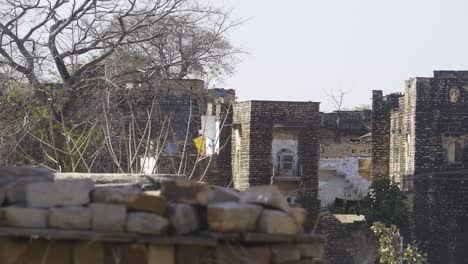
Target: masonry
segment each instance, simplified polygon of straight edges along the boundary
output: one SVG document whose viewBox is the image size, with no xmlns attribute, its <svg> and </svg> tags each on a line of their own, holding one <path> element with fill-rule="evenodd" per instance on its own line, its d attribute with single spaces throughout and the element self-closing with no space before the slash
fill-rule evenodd
<svg viewBox="0 0 468 264">
<path fill-rule="evenodd" d="M 468 194 L 468 115 L 468 71 L 435 71 L 432 78 L 415 78 L 407 81 L 404 95 L 394 94 L 384 97 L 381 91 L 373 91 L 373 100 L 374 110 L 372 124 L 372 177 L 389 176 L 399 184 L 408 197 L 408 208 L 410 212 L 412 236 L 421 242 L 424 249 L 428 252 L 431 263 L 466 263 L 468 259 L 467 249 L 468 244 L 466 224 L 468 220 L 468 207 L 466 198 Z"/>
<path fill-rule="evenodd" d="M 302 204 L 309 212 L 312 220 L 318 211 L 318 179 L 319 143 L 318 134 L 319 124 L 318 120 L 319 108 L 319 103 L 307 102 L 259 101 L 248 101 L 234 104 L 233 130 L 232 135 L 233 178 L 234 188 L 245 189 L 255 185 L 274 184 L 278 185 L 289 198 L 291 202 L 295 201 Z"/>
</svg>

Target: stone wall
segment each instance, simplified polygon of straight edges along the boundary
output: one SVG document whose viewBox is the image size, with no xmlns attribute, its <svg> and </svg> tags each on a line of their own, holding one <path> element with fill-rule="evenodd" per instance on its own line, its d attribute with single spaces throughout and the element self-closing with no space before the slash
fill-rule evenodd
<svg viewBox="0 0 468 264">
<path fill-rule="evenodd" d="M 432 78 L 415 78 L 406 82 L 405 95 L 390 95 L 384 98 L 381 91 L 374 91 L 373 101 L 374 107 L 372 125 L 372 176 L 384 176 L 387 169 L 394 180 L 401 183 L 401 187 L 408 197 L 407 203 L 410 214 L 410 239 L 422 241 L 424 249 L 429 253 L 430 263 L 462 263 L 467 261 L 466 251 L 467 247 L 465 225 L 467 219 L 466 202 L 464 198 L 468 195 L 466 184 L 466 171 L 468 167 L 468 72 L 446 71 L 435 71 Z"/>
<path fill-rule="evenodd" d="M 181 176 L 109 175 L 62 174 L 55 177 L 48 171 L 21 170 L 17 176 L 18 168 L 0 168 L 0 263 L 10 264 L 43 263 L 88 263 L 158 263 L 162 264 L 177 263 L 312 263 L 324 263 L 324 240 L 319 236 L 303 233 L 307 215 L 304 208 L 289 207 L 286 199 L 275 186 L 261 186 L 250 188 L 240 193 L 234 190 L 191 181 Z M 129 178 L 130 184 L 124 181 Z M 143 183 L 149 181 L 149 186 Z"/>
<path fill-rule="evenodd" d="M 382 177 L 388 177 L 389 173 L 390 147 L 390 113 L 392 109 L 397 108 L 399 99 L 403 95 L 399 94 L 392 94 L 384 96 L 381 90 L 374 90 L 372 98 L 372 112 L 371 131 L 372 135 L 371 150 L 372 163 L 371 172 L 371 179 Z"/>
<path fill-rule="evenodd" d="M 325 253 L 328 264 L 369 264 L 378 263 L 376 262 L 378 255 L 378 242 L 367 225 L 362 221 L 348 221 L 347 218 L 353 219 L 355 217 L 351 215 L 335 215 L 328 213 L 321 213 L 318 219 L 318 223 L 316 227 L 316 233 L 325 236 L 327 241 L 325 248 Z"/>
<path fill-rule="evenodd" d="M 318 116 L 320 103 L 306 102 L 258 101 L 235 103 L 232 142 L 233 146 L 234 188 L 243 189 L 254 185 L 271 184 L 275 165 L 272 158 L 272 149 L 275 129 L 299 131 L 297 138 L 297 162 L 300 166 L 300 175 L 301 197 L 295 198 L 313 214 L 319 211 L 317 198 L 318 188 L 318 180 L 319 140 L 318 136 L 319 128 Z M 296 180 L 297 176 L 292 178 Z"/>
</svg>

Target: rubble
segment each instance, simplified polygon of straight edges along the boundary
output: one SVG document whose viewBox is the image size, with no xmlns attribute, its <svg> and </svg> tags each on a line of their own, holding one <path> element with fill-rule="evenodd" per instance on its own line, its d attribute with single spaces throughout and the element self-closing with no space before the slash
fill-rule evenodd
<svg viewBox="0 0 468 264">
<path fill-rule="evenodd" d="M 176 179 L 178 180 L 162 182 L 161 195 L 165 197 L 168 201 L 198 205 L 205 206 L 213 199 L 214 193 L 208 185 L 201 183 L 188 180 L 180 179 Z"/>
<path fill-rule="evenodd" d="M 171 231 L 175 234 L 180 235 L 192 233 L 200 228 L 200 220 L 196 209 L 193 205 L 178 203 L 173 203 L 169 205 L 168 213 L 168 217 L 170 224 Z"/>
<path fill-rule="evenodd" d="M 90 209 L 86 207 L 64 207 L 62 208 L 52 208 L 49 210 L 48 223 L 49 227 L 64 229 L 71 229 L 86 230 L 91 228 L 92 213 Z"/>
<path fill-rule="evenodd" d="M 163 234 L 167 231 L 169 224 L 168 220 L 165 218 L 156 214 L 147 213 L 141 212 L 136 212 L 132 213 L 128 213 L 126 223 L 126 231 L 133 232 L 145 234 L 154 234 L 159 235 Z"/>
<path fill-rule="evenodd" d="M 22 237 L 42 237 L 47 239 L 39 246 L 46 248 L 46 244 L 55 239 L 64 240 L 85 240 L 94 241 L 91 246 L 84 242 L 65 242 L 52 246 L 62 251 L 51 252 L 51 256 L 67 263 L 105 263 L 110 253 L 120 256 L 122 261 L 137 256 L 140 263 L 182 263 L 199 259 L 209 258 L 217 263 L 242 263 L 245 259 L 256 263 L 276 263 L 312 261 L 323 256 L 323 241 L 317 244 L 304 242 L 296 235 L 302 231 L 306 215 L 303 208 L 290 208 L 285 198 L 276 187 L 268 186 L 254 187 L 243 192 L 226 188 L 211 186 L 178 177 L 174 180 L 166 179 L 160 182 L 161 190 L 145 191 L 132 185 L 108 186 L 95 186 L 93 182 L 84 178 L 52 181 L 48 178 L 34 179 L 30 177 L 19 177 L 12 181 L 0 181 L 0 238 L 10 235 Z M 17 245 L 0 242 L 0 263 L 6 259 L 2 254 L 10 250 L 4 250 L 3 245 Z M 113 245 L 99 241 L 115 241 L 121 243 Z M 4 202 L 2 198 L 9 192 L 11 197 Z M 233 255 L 232 248 L 240 250 Z M 280 246 L 288 242 L 290 246 Z M 228 245 L 221 241 L 229 241 Z"/>
<path fill-rule="evenodd" d="M 247 204 L 243 204 L 232 202 L 225 202 L 221 203 L 210 204 L 207 208 L 207 218 L 209 230 L 217 232 L 236 232 L 255 231 L 256 229 L 257 220 L 260 215 L 262 211 L 262 207 L 254 205 Z"/>
<path fill-rule="evenodd" d="M 287 234 L 292 235 L 297 234 L 300 230 L 299 226 L 291 216 L 286 213 L 277 210 L 265 209 L 261 215 L 259 221 L 259 230 L 264 233 L 273 234 Z"/>
<path fill-rule="evenodd" d="M 92 212 L 92 229 L 96 230 L 115 231 L 123 231 L 126 221 L 126 207 L 122 205 L 111 204 L 99 203 L 94 203 L 89 206 Z"/>
<path fill-rule="evenodd" d="M 240 202 L 242 203 L 257 204 L 265 206 L 270 208 L 279 209 L 285 212 L 289 212 L 290 208 L 285 197 L 280 191 L 277 186 L 271 185 L 266 186 L 258 186 L 252 187 L 241 193 L 240 198 Z"/>
<path fill-rule="evenodd" d="M 66 206 L 75 206 L 87 204 L 90 200 L 90 191 L 94 188 L 94 183 L 90 180 L 61 180 L 63 181 L 33 183 L 27 184 L 25 190 L 26 200 L 28 207 L 43 207 Z"/>
</svg>

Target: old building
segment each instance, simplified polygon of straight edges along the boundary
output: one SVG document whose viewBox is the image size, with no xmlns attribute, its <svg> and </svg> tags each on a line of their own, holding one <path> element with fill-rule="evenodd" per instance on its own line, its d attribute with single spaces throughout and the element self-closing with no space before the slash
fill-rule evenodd
<svg viewBox="0 0 468 264">
<path fill-rule="evenodd" d="M 372 148 L 372 177 L 388 176 L 398 183 L 407 195 L 411 221 L 411 234 L 429 254 L 430 263 L 468 263 L 468 200 L 468 71 L 434 71 L 434 77 L 428 78 L 417 77 L 406 81 L 405 95 L 393 94 L 384 97 L 381 91 L 373 91 Z"/>
<path fill-rule="evenodd" d="M 337 111 L 329 113 L 320 113 L 320 152 L 319 175 L 319 193 L 318 193 L 322 209 L 330 206 L 339 207 L 347 207 L 367 194 L 370 183 L 370 140 L 368 140 L 370 130 L 371 110 L 364 110 L 362 111 Z"/>
<path fill-rule="evenodd" d="M 318 209 L 317 193 L 318 181 L 319 141 L 318 137 L 319 127 L 319 103 L 309 102 L 260 101 L 248 101 L 234 104 L 234 112 L 232 136 L 232 152 L 233 184 L 235 188 L 244 189 L 254 185 L 275 184 L 288 196 L 291 202 L 302 203 L 314 215 Z"/>
</svg>

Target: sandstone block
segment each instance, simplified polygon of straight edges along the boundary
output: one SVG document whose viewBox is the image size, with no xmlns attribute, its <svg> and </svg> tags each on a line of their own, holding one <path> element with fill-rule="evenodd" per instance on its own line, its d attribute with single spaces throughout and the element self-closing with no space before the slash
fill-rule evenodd
<svg viewBox="0 0 468 264">
<path fill-rule="evenodd" d="M 258 186 L 252 187 L 248 189 L 241 193 L 240 198 L 240 203 L 257 204 L 262 205 L 270 208 L 279 209 L 285 212 L 289 212 L 290 208 L 286 198 L 280 191 L 277 186 L 271 185 L 265 186 Z"/>
<path fill-rule="evenodd" d="M 91 225 L 92 216 L 91 209 L 84 207 L 65 207 L 61 208 L 50 208 L 49 213 L 49 217 L 48 222 L 50 227 L 62 229 L 74 229 L 85 230 L 90 229 Z"/>
<path fill-rule="evenodd" d="M 126 230 L 130 232 L 140 233 L 145 234 L 157 234 L 155 235 L 163 234 L 167 231 L 169 224 L 168 220 L 165 218 L 156 214 L 140 212 L 135 212 L 133 213 L 128 213 L 127 217 L 126 226 Z"/>
<path fill-rule="evenodd" d="M 187 204 L 177 203 L 171 203 L 168 208 L 168 219 L 170 223 L 171 231 L 178 235 L 188 234 L 194 232 L 200 228 L 200 221 L 199 216 L 195 207 L 191 205 Z"/>
<path fill-rule="evenodd" d="M 290 208 L 289 215 L 295 220 L 298 225 L 298 226 L 303 227 L 305 223 L 307 214 L 307 211 L 303 208 Z"/>
<path fill-rule="evenodd" d="M 94 203 L 89 206 L 92 213 L 92 221 L 91 225 L 92 229 L 96 230 L 109 231 L 123 231 L 126 221 L 126 207 L 122 205 L 112 204 Z"/>
<path fill-rule="evenodd" d="M 100 264 L 104 263 L 104 251 L 103 246 L 101 243 L 85 241 L 86 242 L 79 242 L 73 245 L 73 253 L 72 251 L 73 264 Z"/>
<path fill-rule="evenodd" d="M 92 193 L 92 198 L 93 202 L 110 203 L 114 203 L 126 205 L 128 209 L 150 212 L 159 214 L 164 215 L 166 211 L 166 202 L 165 198 L 157 195 L 153 195 L 150 193 L 144 193 L 134 188 L 111 188 L 108 187 L 104 188 L 96 188 Z"/>
<path fill-rule="evenodd" d="M 239 202 L 240 194 L 239 192 L 233 189 L 226 188 L 218 186 L 210 186 L 210 187 L 213 192 L 213 198 L 211 202 L 211 203 L 230 202 Z"/>
<path fill-rule="evenodd" d="M 260 232 L 272 234 L 288 234 L 293 235 L 298 233 L 299 229 L 297 224 L 293 218 L 286 213 L 276 210 L 265 209 L 262 213 L 259 220 L 259 228 Z"/>
<path fill-rule="evenodd" d="M 148 264 L 176 264 L 175 259 L 175 246 L 152 245 L 151 245 L 149 245 L 148 248 Z"/>
<path fill-rule="evenodd" d="M 218 263 L 227 264 L 250 263 L 261 264 L 271 264 L 271 252 L 268 246 L 257 246 L 247 247 L 236 245 L 226 245 L 224 246 L 219 246 L 217 249 L 217 257 Z M 246 262 L 247 259 L 251 262 Z"/>
<path fill-rule="evenodd" d="M 301 243 L 297 245 L 302 257 L 307 258 L 323 258 L 325 253 L 325 242 L 322 240 L 317 239 L 317 241 L 309 242 L 305 243 Z"/>
<path fill-rule="evenodd" d="M 6 193 L 4 189 L 0 188 L 0 206 L 2 206 L 5 200 Z"/>
<path fill-rule="evenodd" d="M 161 195 L 165 197 L 168 200 L 173 202 L 193 204 L 196 205 L 207 205 L 213 198 L 213 192 L 209 186 L 205 184 L 184 179 L 178 179 L 171 181 L 166 181 L 162 182 Z"/>
<path fill-rule="evenodd" d="M 216 252 L 215 248 L 211 247 L 192 245 L 179 245 L 176 249 L 176 263 L 203 263 L 203 259 L 207 263 L 215 263 L 216 257 Z"/>
<path fill-rule="evenodd" d="M 24 177 L 20 177 L 9 180 L 7 184 L 4 187 L 6 199 L 11 203 L 17 204 L 26 202 L 26 186 L 31 183 L 46 182 L 52 182 L 53 178 L 44 177 L 26 176 Z"/>
<path fill-rule="evenodd" d="M 9 226 L 31 228 L 46 228 L 47 224 L 48 210 L 44 209 L 36 208 L 27 208 L 11 206 L 12 207 L 5 207 L 1 209 L 3 212 L 3 216 L 5 223 Z"/>
<path fill-rule="evenodd" d="M 147 264 L 148 258 L 148 252 L 147 247 L 143 244 L 125 244 L 106 243 L 104 246 L 104 264 Z"/>
<path fill-rule="evenodd" d="M 210 204 L 207 208 L 207 218 L 209 230 L 219 232 L 231 232 L 254 231 L 256 228 L 257 219 L 258 219 L 263 209 L 261 206 L 252 205 L 248 204 L 243 204 L 232 202 L 226 202 L 220 203 Z"/>
<path fill-rule="evenodd" d="M 271 246 L 272 262 L 273 263 L 277 264 L 284 263 L 289 263 L 297 261 L 299 261 L 301 258 L 300 252 L 296 246 L 287 244 L 283 244 L 285 245 L 275 245 Z"/>
<path fill-rule="evenodd" d="M 94 188 L 94 183 L 90 180 L 63 180 L 50 183 L 45 182 L 41 183 L 31 183 L 26 186 L 26 202 L 29 207 L 43 207 L 66 206 L 72 206 L 83 205 L 89 203 L 90 191 Z"/>
</svg>

